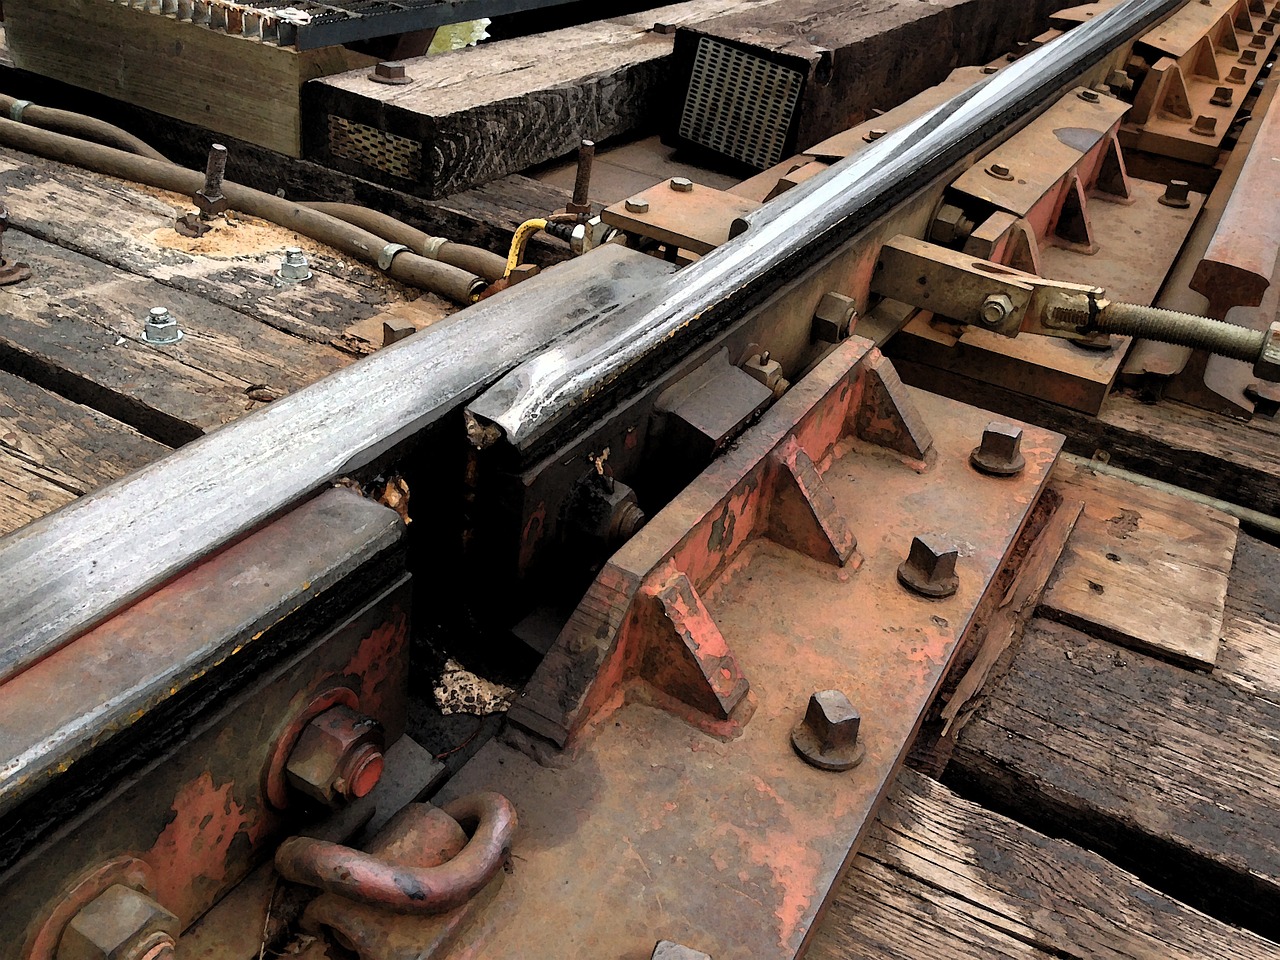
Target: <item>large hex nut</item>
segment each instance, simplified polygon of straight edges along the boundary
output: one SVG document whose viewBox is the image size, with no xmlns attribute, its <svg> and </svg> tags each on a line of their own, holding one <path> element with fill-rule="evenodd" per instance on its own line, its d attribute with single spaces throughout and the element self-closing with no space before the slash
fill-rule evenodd
<svg viewBox="0 0 1280 960">
<path fill-rule="evenodd" d="M 1254 367 L 1254 375 L 1263 380 L 1274 382 L 1280 382 L 1280 321 L 1271 323 L 1265 334 L 1263 348 Z"/>
<path fill-rule="evenodd" d="M 285 770 L 288 783 L 300 793 L 329 806 L 340 806 L 368 794 L 380 779 L 384 764 L 382 750 L 385 742 L 382 727 L 377 721 L 342 705 L 330 708 L 311 720 L 303 730 L 289 755 Z"/>
<path fill-rule="evenodd" d="M 220 193 L 214 197 L 209 197 L 202 190 L 196 192 L 193 198 L 204 219 L 210 219 L 226 211 L 229 207 L 229 199 Z"/>
<path fill-rule="evenodd" d="M 930 230 L 930 238 L 935 242 L 945 246 L 961 244 L 972 234 L 975 224 L 960 207 L 950 204 L 942 204 L 939 209 Z"/>
<path fill-rule="evenodd" d="M 109 887 L 74 916 L 61 936 L 55 960 L 162 960 L 165 956 L 172 957 L 175 941 L 180 929 L 178 918 L 145 894 L 120 884 Z"/>
<path fill-rule="evenodd" d="M 856 306 L 853 299 L 835 292 L 828 292 L 823 297 L 814 314 L 812 329 L 812 340 L 816 342 L 837 343 L 848 337 L 857 316 Z"/>
</svg>

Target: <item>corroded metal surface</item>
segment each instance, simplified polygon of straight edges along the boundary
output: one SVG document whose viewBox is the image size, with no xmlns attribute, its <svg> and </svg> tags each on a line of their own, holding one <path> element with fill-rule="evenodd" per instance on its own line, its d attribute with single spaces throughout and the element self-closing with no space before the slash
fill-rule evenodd
<svg viewBox="0 0 1280 960">
<path fill-rule="evenodd" d="M 4 871 L 0 875 L 0 957 L 51 960 L 67 909 L 114 882 L 141 889 L 186 925 L 199 916 L 263 857 L 270 844 L 307 809 L 306 797 L 284 791 L 281 771 L 274 797 L 272 771 L 291 750 L 310 705 L 344 703 L 378 721 L 392 741 L 402 733 L 405 715 L 409 590 L 400 550 L 403 525 L 396 513 L 341 489 L 328 492 L 185 574 L 0 687 L 5 703 L 0 729 L 7 778 L 2 782 Z M 51 697 L 59 689 L 76 695 Z"/>
<path fill-rule="evenodd" d="M 908 397 L 867 341 L 845 342 L 610 560 L 513 711 L 510 741 L 489 743 L 445 789 L 446 798 L 486 789 L 506 792 L 522 817 L 510 876 L 452 956 L 517 957 L 558 954 L 644 957 L 658 938 L 688 943 L 720 960 L 791 958 L 801 949 L 831 887 L 850 859 L 973 613 L 1037 497 L 1062 438 L 1027 425 L 1021 447 L 1027 466 L 1020 476 L 995 478 L 974 471 L 967 460 L 990 418 L 981 411 L 923 393 Z M 859 713 L 866 758 L 847 774 L 815 769 L 796 756 L 790 737 L 814 690 L 843 690 Z M 915 535 L 929 532 L 956 546 L 958 589 L 949 599 L 929 600 L 901 588 L 894 576 Z M 749 687 L 740 700 L 725 700 L 723 682 L 737 676 Z M 559 754 L 532 729 L 554 737 L 558 727 L 567 750 Z"/>
</svg>

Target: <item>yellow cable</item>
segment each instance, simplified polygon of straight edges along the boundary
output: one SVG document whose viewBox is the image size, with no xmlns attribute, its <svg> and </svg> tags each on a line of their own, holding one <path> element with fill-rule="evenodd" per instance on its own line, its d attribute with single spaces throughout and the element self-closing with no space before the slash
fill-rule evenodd
<svg viewBox="0 0 1280 960">
<path fill-rule="evenodd" d="M 509 276 L 514 269 L 519 265 L 526 245 L 532 235 L 546 228 L 548 223 L 546 219 L 537 218 L 529 220 L 521 224 L 514 233 L 505 270 L 504 277 Z"/>
</svg>

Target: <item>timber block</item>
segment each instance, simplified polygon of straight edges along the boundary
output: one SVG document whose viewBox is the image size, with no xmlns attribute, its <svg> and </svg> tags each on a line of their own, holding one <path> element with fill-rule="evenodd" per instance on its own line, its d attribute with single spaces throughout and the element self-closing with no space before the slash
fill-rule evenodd
<svg viewBox="0 0 1280 960">
<path fill-rule="evenodd" d="M 254 143 L 293 157 L 301 156 L 301 118 L 298 91 L 307 80 L 375 61 L 337 46 L 304 51 L 226 34 L 107 0 L 9 0 L 4 9 L 7 42 L 16 67 Z"/>
<path fill-rule="evenodd" d="M 679 107 L 668 116 L 663 135 L 668 144 L 705 149 L 753 169 L 763 169 L 869 118 L 874 110 L 890 108 L 944 80 L 961 57 L 978 64 L 1011 50 L 1017 42 L 1045 29 L 1049 14 L 1066 3 L 1056 0 L 1011 4 L 988 0 L 944 0 L 927 4 L 909 0 L 868 0 L 864 3 L 832 3 L 827 0 L 788 0 L 677 30 L 672 71 Z"/>
</svg>

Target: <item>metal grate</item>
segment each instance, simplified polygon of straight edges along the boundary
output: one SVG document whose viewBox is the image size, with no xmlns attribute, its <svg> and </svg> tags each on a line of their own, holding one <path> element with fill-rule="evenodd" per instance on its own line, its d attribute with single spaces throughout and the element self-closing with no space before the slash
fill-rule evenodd
<svg viewBox="0 0 1280 960">
<path fill-rule="evenodd" d="M 329 147 L 332 154 L 407 180 L 419 181 L 422 169 L 422 144 L 418 141 L 382 131 L 377 128 L 329 114 Z"/>
<path fill-rule="evenodd" d="M 760 169 L 766 169 L 782 160 L 792 122 L 805 79 L 803 74 L 707 37 L 700 37 L 679 126 L 679 137 Z"/>
</svg>

